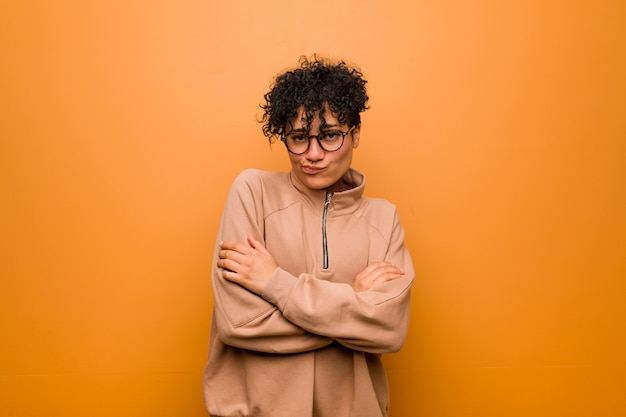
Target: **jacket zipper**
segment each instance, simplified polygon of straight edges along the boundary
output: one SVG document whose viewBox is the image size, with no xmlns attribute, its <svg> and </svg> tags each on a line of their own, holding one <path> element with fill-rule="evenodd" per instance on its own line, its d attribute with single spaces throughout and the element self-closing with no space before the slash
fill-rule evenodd
<svg viewBox="0 0 626 417">
<path fill-rule="evenodd" d="M 331 200 L 333 196 L 333 193 L 327 190 L 323 213 L 322 222 L 322 233 L 323 255 L 323 269 L 328 269 L 329 265 L 328 253 L 327 238 L 326 228 L 327 214 L 329 210 L 329 205 L 332 212 Z"/>
</svg>

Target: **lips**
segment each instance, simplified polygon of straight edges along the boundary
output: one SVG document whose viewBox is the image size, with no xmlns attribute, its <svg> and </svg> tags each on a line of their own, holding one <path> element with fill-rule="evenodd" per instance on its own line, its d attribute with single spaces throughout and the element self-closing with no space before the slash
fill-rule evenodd
<svg viewBox="0 0 626 417">
<path fill-rule="evenodd" d="M 323 167 L 311 166 L 305 165 L 307 166 L 303 166 L 302 169 L 305 174 L 313 175 L 323 171 L 324 169 Z"/>
</svg>

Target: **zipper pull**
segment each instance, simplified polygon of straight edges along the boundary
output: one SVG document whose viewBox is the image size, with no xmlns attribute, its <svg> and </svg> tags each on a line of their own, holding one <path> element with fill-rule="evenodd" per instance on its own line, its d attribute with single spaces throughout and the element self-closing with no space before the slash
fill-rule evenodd
<svg viewBox="0 0 626 417">
<path fill-rule="evenodd" d="M 326 198 L 324 206 L 324 210 L 327 211 L 331 211 L 332 213 L 334 206 L 333 208 L 332 198 L 334 194 L 333 192 L 327 191 L 326 196 Z"/>
</svg>

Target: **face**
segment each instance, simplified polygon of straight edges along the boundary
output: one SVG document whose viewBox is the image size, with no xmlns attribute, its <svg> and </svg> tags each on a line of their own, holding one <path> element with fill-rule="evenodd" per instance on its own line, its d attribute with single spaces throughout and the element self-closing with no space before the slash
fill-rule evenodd
<svg viewBox="0 0 626 417">
<path fill-rule="evenodd" d="M 320 190 L 327 189 L 332 191 L 337 189 L 337 185 L 351 166 L 353 149 L 358 146 L 360 138 L 360 127 L 355 127 L 350 133 L 346 135 L 342 146 L 337 151 L 329 152 L 322 149 L 315 137 L 311 137 L 309 147 L 305 153 L 298 155 L 288 153 L 294 175 L 307 187 L 314 190 Z M 335 115 L 327 109 L 324 113 L 326 124 L 322 126 L 322 121 L 317 113 L 310 125 L 309 135 L 318 135 L 322 127 L 322 132 L 329 129 L 338 130 L 345 132 L 349 131 L 349 126 L 340 124 Z M 304 111 L 304 107 L 301 107 L 296 118 L 292 122 L 292 130 L 303 130 L 302 120 Z"/>
</svg>

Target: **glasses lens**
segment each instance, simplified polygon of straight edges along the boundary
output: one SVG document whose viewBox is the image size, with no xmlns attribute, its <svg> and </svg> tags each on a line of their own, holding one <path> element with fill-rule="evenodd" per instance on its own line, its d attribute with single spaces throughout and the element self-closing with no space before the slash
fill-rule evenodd
<svg viewBox="0 0 626 417">
<path fill-rule="evenodd" d="M 285 137 L 285 142 L 289 151 L 295 154 L 300 154 L 304 153 L 308 149 L 309 143 L 309 138 L 306 134 L 300 133 L 293 133 L 295 134 L 290 134 Z"/>
<path fill-rule="evenodd" d="M 344 137 L 344 132 L 337 130 L 333 130 L 329 131 L 325 131 L 318 136 L 320 144 L 324 150 L 332 152 L 338 150 L 342 146 Z"/>
</svg>

